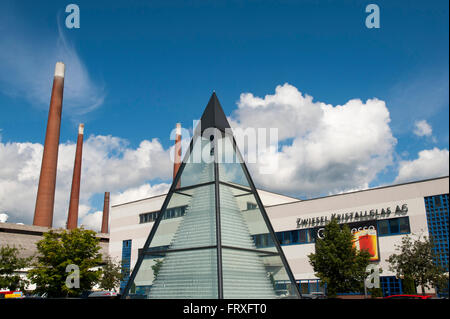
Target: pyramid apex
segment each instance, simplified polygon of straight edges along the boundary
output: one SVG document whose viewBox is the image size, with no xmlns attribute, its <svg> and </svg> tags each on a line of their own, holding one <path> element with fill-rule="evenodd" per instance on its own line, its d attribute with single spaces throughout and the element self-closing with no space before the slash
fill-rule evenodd
<svg viewBox="0 0 450 319">
<path fill-rule="evenodd" d="M 216 128 L 222 131 L 225 131 L 225 129 L 230 128 L 227 118 L 222 108 L 218 98 L 214 90 L 201 118 L 201 134 L 206 129 L 211 127 Z"/>
</svg>

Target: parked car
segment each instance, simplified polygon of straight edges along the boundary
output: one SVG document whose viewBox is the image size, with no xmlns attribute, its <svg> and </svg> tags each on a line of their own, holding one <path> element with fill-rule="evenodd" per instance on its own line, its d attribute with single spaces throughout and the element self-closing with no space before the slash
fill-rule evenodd
<svg viewBox="0 0 450 319">
<path fill-rule="evenodd" d="M 46 293 L 42 293 L 44 294 L 29 294 L 25 296 L 25 298 L 30 299 L 44 299 L 48 297 L 48 294 Z"/>
<path fill-rule="evenodd" d="M 100 299 L 115 299 L 119 297 L 119 296 L 116 292 L 110 291 L 95 291 L 91 293 L 90 293 L 87 298 L 89 299 L 93 298 Z"/>
<path fill-rule="evenodd" d="M 384 299 L 429 299 L 433 296 L 427 295 L 412 295 L 404 294 L 400 294 L 398 295 L 393 295 L 384 297 Z"/>
<path fill-rule="evenodd" d="M 95 291 L 89 290 L 85 290 L 84 292 L 83 290 L 79 297 L 83 299 L 89 298 L 88 297 L 89 295 Z"/>
<path fill-rule="evenodd" d="M 322 292 L 313 292 L 310 294 L 302 294 L 302 298 L 305 299 L 327 299 L 326 295 Z"/>
</svg>

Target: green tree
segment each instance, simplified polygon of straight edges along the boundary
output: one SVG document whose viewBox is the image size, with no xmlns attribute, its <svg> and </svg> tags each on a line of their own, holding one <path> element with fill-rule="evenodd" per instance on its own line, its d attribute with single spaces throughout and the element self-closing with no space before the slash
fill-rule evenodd
<svg viewBox="0 0 450 319">
<path fill-rule="evenodd" d="M 99 241 L 94 231 L 87 230 L 81 228 L 68 231 L 64 230 L 46 232 L 43 239 L 37 243 L 38 254 L 31 270 L 27 273 L 31 282 L 37 285 L 36 293 L 46 293 L 51 297 L 72 296 L 76 296 L 85 290 L 90 290 L 99 279 L 101 274 L 101 270 L 96 268 L 101 265 L 102 260 L 100 251 Z M 70 288 L 66 283 L 67 277 L 71 274 L 65 271 L 68 265 L 76 265 L 79 269 L 79 288 Z"/>
<path fill-rule="evenodd" d="M 368 289 L 368 291 L 373 299 L 383 297 L 383 293 L 381 288 L 371 288 L 373 289 Z"/>
<path fill-rule="evenodd" d="M 448 286 L 448 275 L 445 274 L 445 270 L 434 262 L 438 259 L 433 250 L 434 243 L 424 235 L 423 241 L 419 238 L 414 239 L 408 235 L 404 237 L 403 236 L 401 245 L 396 245 L 397 250 L 399 253 L 391 255 L 386 261 L 389 263 L 389 269 L 394 272 L 398 278 L 401 278 L 408 283 L 408 290 L 412 290 L 416 285 L 421 286 L 423 295 L 425 293 L 425 288 L 436 287 L 444 288 L 444 287 Z"/>
<path fill-rule="evenodd" d="M 20 249 L 13 246 L 6 245 L 0 247 L 0 289 L 7 289 L 12 291 L 17 289 L 24 290 L 28 283 L 24 278 L 23 280 L 17 272 L 21 269 L 27 268 L 30 262 L 32 257 L 25 258 L 19 257 Z"/>
<path fill-rule="evenodd" d="M 101 277 L 99 283 L 100 288 L 107 290 L 112 290 L 116 291 L 116 289 L 119 285 L 121 280 L 123 279 L 122 268 L 120 263 L 116 263 L 112 260 L 110 256 L 108 256 L 104 259 L 101 273 Z"/>
<path fill-rule="evenodd" d="M 358 251 L 353 245 L 354 238 L 347 224 L 341 227 L 334 218 L 325 226 L 323 239 L 317 238 L 315 246 L 315 253 L 308 255 L 310 264 L 312 265 L 317 277 L 327 285 L 327 290 L 328 296 L 332 298 L 336 297 L 337 293 L 354 292 L 362 292 L 364 288 L 364 280 L 367 276 L 366 272 L 366 268 L 369 263 L 370 255 L 367 250 Z"/>
<path fill-rule="evenodd" d="M 164 261 L 160 259 L 156 259 L 155 262 L 155 264 L 151 266 L 151 267 L 153 271 L 154 277 L 155 279 L 158 274 L 162 266 L 163 262 Z"/>
</svg>

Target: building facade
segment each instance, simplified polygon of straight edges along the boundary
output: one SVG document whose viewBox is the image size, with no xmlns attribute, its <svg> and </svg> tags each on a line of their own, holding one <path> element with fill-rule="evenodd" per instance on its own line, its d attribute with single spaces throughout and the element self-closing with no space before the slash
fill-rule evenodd
<svg viewBox="0 0 450 319">
<path fill-rule="evenodd" d="M 436 261 L 448 271 L 449 240 L 448 235 L 448 215 L 449 177 L 438 178 L 353 192 L 306 200 L 301 200 L 260 190 L 258 192 L 295 278 L 303 294 L 322 291 L 325 289 L 319 281 L 309 263 L 308 254 L 313 253 L 315 249 L 315 240 L 322 235 L 323 226 L 334 217 L 342 224 L 347 224 L 358 238 L 356 245 L 360 248 L 369 249 L 372 255 L 371 262 L 382 268 L 381 285 L 384 295 L 403 293 L 402 283 L 389 269 L 386 259 L 396 251 L 396 246 L 401 244 L 402 238 L 407 235 L 433 237 L 435 241 L 434 249 L 438 257 Z M 159 195 L 151 198 L 115 205 L 111 209 L 109 254 L 117 260 L 121 260 L 127 275 L 131 271 L 155 221 L 166 195 Z M 184 207 L 174 207 L 165 217 L 173 221 L 173 229 L 167 228 L 167 232 L 176 232 L 177 220 L 185 214 Z M 272 245 L 266 234 L 259 234 L 256 230 L 252 235 L 257 248 L 266 248 Z M 247 210 L 251 211 L 257 203 L 247 202 Z M 127 276 L 122 283 L 121 288 L 126 285 Z M 435 293 L 430 290 L 426 293 Z"/>
</svg>

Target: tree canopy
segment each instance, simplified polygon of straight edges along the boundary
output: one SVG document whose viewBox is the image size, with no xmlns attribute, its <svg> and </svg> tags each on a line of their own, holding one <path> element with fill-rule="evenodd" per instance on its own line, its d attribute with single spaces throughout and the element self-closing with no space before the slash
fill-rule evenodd
<svg viewBox="0 0 450 319">
<path fill-rule="evenodd" d="M 36 293 L 42 293 L 47 292 L 49 296 L 53 297 L 70 296 L 78 296 L 83 290 L 90 290 L 99 279 L 102 271 L 98 268 L 102 262 L 102 257 L 100 253 L 99 239 L 94 231 L 87 230 L 80 228 L 71 230 L 51 230 L 45 233 L 42 240 L 37 243 L 38 254 L 32 268 L 28 273 L 28 277 L 32 283 L 36 284 Z M 66 280 L 71 273 L 66 271 L 68 265 L 75 265 L 79 270 L 79 288 L 66 285 Z"/>
<path fill-rule="evenodd" d="M 327 292 L 329 297 L 336 297 L 337 293 L 354 292 L 362 292 L 364 288 L 364 280 L 366 276 L 366 268 L 369 263 L 370 255 L 367 250 L 360 251 L 353 245 L 354 237 L 347 225 L 340 226 L 334 218 L 325 226 L 323 239 L 317 238 L 315 246 L 315 253 L 308 255 L 309 258 L 317 277 L 320 278 L 321 282 L 327 285 Z"/>
<path fill-rule="evenodd" d="M 422 293 L 425 294 L 425 288 L 435 287 L 439 287 L 443 288 L 448 287 L 448 276 L 444 273 L 449 270 L 444 269 L 436 263 L 437 257 L 433 250 L 434 243 L 424 235 L 423 240 L 419 237 L 415 239 L 408 235 L 402 238 L 402 245 L 396 245 L 398 253 L 391 255 L 386 261 L 390 264 L 389 269 L 394 272 L 398 278 L 411 281 L 422 288 Z"/>
<path fill-rule="evenodd" d="M 123 276 L 121 264 L 113 261 L 109 255 L 103 260 L 102 273 L 99 283 L 100 288 L 111 291 L 116 289 L 119 285 L 124 276 Z"/>
<path fill-rule="evenodd" d="M 0 247 L 0 289 L 7 289 L 13 291 L 19 289 L 23 291 L 27 285 L 27 281 L 21 277 L 17 272 L 22 269 L 27 268 L 31 260 L 31 257 L 27 258 L 20 257 L 20 248 L 5 245 Z"/>
</svg>

